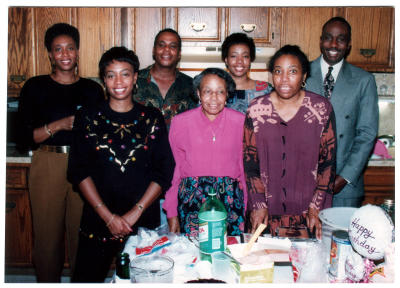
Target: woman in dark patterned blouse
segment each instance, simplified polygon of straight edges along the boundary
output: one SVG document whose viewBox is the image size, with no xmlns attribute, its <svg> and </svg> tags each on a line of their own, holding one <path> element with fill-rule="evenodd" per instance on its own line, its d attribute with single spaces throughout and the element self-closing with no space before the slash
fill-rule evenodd
<svg viewBox="0 0 400 288">
<path fill-rule="evenodd" d="M 256 58 L 256 49 L 254 41 L 251 37 L 248 37 L 246 33 L 233 33 L 226 38 L 223 43 L 221 57 L 225 63 L 229 73 L 235 81 L 236 89 L 232 95 L 227 100 L 226 106 L 236 110 L 245 114 L 250 103 L 255 97 L 262 96 L 272 91 L 272 85 L 266 81 L 254 80 L 250 78 L 250 72 L 251 64 Z"/>
<path fill-rule="evenodd" d="M 309 63 L 307 58 L 298 46 L 285 45 L 270 59 L 269 68 L 272 73 L 274 89 L 271 93 L 254 99 L 249 107 L 246 117 L 244 132 L 244 167 L 248 191 L 248 209 L 250 213 L 251 231 L 255 230 L 261 222 L 268 225 L 270 234 L 275 235 L 277 227 L 287 226 L 292 227 L 307 227 L 311 230 L 316 229 L 316 237 L 321 238 L 321 225 L 318 215 L 320 209 L 331 206 L 333 188 L 335 176 L 336 142 L 335 121 L 333 109 L 328 99 L 304 89 L 306 77 L 309 73 Z"/>
<path fill-rule="evenodd" d="M 156 228 L 160 223 L 160 209 L 158 199 L 162 192 L 169 188 L 173 174 L 174 162 L 163 117 L 158 109 L 144 106 L 132 100 L 132 95 L 136 83 L 139 61 L 134 52 L 122 47 L 114 47 L 104 53 L 99 63 L 100 75 L 105 84 L 109 100 L 91 109 L 82 109 L 75 119 L 76 136 L 71 148 L 68 172 L 68 177 L 71 182 L 78 185 L 85 201 L 80 228 L 80 237 L 75 271 L 72 280 L 74 282 L 103 282 L 108 272 L 114 256 L 123 248 L 124 240 L 130 233 L 136 233 L 138 227 Z"/>
</svg>

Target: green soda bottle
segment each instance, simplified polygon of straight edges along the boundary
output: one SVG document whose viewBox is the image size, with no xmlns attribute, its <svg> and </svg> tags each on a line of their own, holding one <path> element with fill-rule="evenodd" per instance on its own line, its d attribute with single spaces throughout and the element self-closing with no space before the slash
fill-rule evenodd
<svg viewBox="0 0 400 288">
<path fill-rule="evenodd" d="M 119 253 L 117 257 L 116 266 L 116 276 L 118 276 L 119 280 L 118 282 L 123 282 L 124 280 L 128 280 L 126 282 L 130 281 L 130 261 L 129 254 L 127 253 Z"/>
<path fill-rule="evenodd" d="M 211 253 L 219 251 L 225 251 L 227 240 L 227 231 L 226 226 L 227 212 L 225 208 L 223 203 L 216 197 L 216 193 L 214 189 L 210 188 L 207 201 L 202 204 L 198 215 L 199 221 L 199 236 L 200 256 L 201 260 L 205 260 L 211 262 Z"/>
</svg>

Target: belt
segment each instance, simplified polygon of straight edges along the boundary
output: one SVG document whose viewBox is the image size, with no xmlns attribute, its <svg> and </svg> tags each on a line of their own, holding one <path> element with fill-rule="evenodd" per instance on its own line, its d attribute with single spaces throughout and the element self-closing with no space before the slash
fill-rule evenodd
<svg viewBox="0 0 400 288">
<path fill-rule="evenodd" d="M 46 145 L 40 145 L 40 148 L 39 146 L 38 151 L 50 152 L 61 153 L 69 153 L 70 147 L 71 146 L 64 146 Z"/>
</svg>

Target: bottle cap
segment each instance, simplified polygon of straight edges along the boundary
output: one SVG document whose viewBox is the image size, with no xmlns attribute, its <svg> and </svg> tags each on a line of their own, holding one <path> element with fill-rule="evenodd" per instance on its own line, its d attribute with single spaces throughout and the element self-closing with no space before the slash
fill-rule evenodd
<svg viewBox="0 0 400 288">
<path fill-rule="evenodd" d="M 391 199 L 384 199 L 384 200 L 383 204 L 388 207 L 393 207 L 394 205 L 394 201 Z"/>
<path fill-rule="evenodd" d="M 212 187 L 210 187 L 208 194 L 208 195 L 213 196 L 217 195 L 216 194 L 215 189 Z"/>
</svg>

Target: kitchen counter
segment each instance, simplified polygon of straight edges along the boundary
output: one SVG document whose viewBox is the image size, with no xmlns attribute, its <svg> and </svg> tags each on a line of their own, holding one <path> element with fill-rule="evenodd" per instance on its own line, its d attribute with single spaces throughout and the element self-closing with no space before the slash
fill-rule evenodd
<svg viewBox="0 0 400 288">
<path fill-rule="evenodd" d="M 9 163 L 31 163 L 31 158 L 30 153 L 26 152 L 27 153 L 22 153 L 17 150 L 14 144 L 7 144 L 6 153 L 6 162 Z"/>
<path fill-rule="evenodd" d="M 368 161 L 368 167 L 394 167 L 395 165 L 395 159 L 385 159 L 381 160 L 373 159 Z"/>
<path fill-rule="evenodd" d="M 6 161 L 8 163 L 31 163 L 31 157 L 27 155 L 15 155 L 17 154 L 11 155 L 10 156 L 7 150 L 7 154 Z M 395 163 L 394 159 L 387 159 L 385 160 L 370 160 L 368 163 L 368 167 L 394 167 Z"/>
<path fill-rule="evenodd" d="M 15 147 L 15 145 L 7 145 L 6 158 L 6 162 L 9 163 L 31 163 L 31 156 L 27 153 L 20 153 Z M 376 159 L 372 159 L 368 162 L 368 166 L 375 167 L 373 166 L 380 167 L 394 167 L 395 165 L 395 160 L 393 159 L 382 159 L 384 160 Z"/>
</svg>

